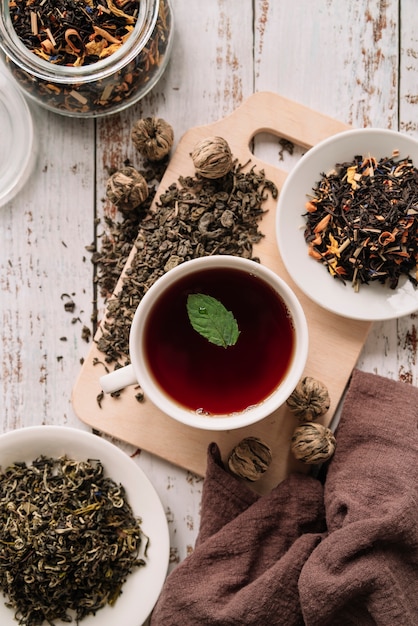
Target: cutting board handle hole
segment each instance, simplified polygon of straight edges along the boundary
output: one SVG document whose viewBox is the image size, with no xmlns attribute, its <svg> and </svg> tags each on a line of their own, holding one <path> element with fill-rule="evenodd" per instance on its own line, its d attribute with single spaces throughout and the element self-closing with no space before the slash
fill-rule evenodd
<svg viewBox="0 0 418 626">
<path fill-rule="evenodd" d="M 304 148 L 272 133 L 264 132 L 259 132 L 253 136 L 249 147 L 252 154 L 263 161 L 281 169 L 287 172 L 291 171 L 302 155 L 306 152 L 306 148 Z"/>
</svg>

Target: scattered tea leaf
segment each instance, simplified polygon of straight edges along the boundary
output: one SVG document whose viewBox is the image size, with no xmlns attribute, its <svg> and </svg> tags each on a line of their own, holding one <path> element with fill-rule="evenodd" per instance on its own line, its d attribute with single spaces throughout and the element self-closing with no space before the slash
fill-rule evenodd
<svg viewBox="0 0 418 626">
<path fill-rule="evenodd" d="M 193 328 L 210 342 L 214 344 L 225 348 L 236 344 L 240 333 L 237 322 L 234 316 L 220 301 L 213 297 L 205 294 L 189 294 L 187 301 L 187 310 L 190 322 Z"/>
</svg>

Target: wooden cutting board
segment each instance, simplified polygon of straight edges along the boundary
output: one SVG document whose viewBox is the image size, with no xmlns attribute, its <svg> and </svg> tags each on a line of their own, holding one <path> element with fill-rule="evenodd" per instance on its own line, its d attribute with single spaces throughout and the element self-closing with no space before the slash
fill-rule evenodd
<svg viewBox="0 0 418 626">
<path fill-rule="evenodd" d="M 101 390 L 99 379 L 104 372 L 102 367 L 94 366 L 95 359 L 102 360 L 103 356 L 93 343 L 74 388 L 72 398 L 74 409 L 78 417 L 93 428 L 152 453 L 199 475 L 204 475 L 206 466 L 206 454 L 208 443 L 217 441 L 225 460 L 236 444 L 243 438 L 250 435 L 259 437 L 272 447 L 273 461 L 268 471 L 253 487 L 261 493 L 266 492 L 279 482 L 291 471 L 308 471 L 307 467 L 296 461 L 289 452 L 289 443 L 296 421 L 285 405 L 258 424 L 241 429 L 221 432 L 194 429 L 178 423 L 161 412 L 148 400 L 138 404 L 133 387 L 124 390 L 119 398 L 105 397 L 99 407 L 97 397 Z M 275 182 L 280 190 L 286 177 L 285 172 L 255 158 L 250 150 L 251 141 L 258 133 L 267 132 L 290 141 L 304 148 L 311 147 L 327 137 L 347 129 L 348 126 L 273 93 L 260 92 L 251 96 L 232 114 L 216 123 L 191 129 L 182 137 L 160 184 L 157 196 L 180 177 L 195 174 L 190 154 L 198 141 L 212 135 L 223 136 L 228 142 L 234 155 L 242 164 L 251 159 L 251 165 L 264 170 L 267 178 Z M 277 202 L 270 198 L 262 208 L 268 209 L 259 226 L 265 236 L 253 251 L 263 263 L 279 274 L 293 289 L 299 298 L 307 317 L 310 334 L 310 347 L 305 373 L 322 381 L 328 388 L 331 398 L 331 408 L 321 420 L 323 424 L 329 425 L 341 399 L 370 328 L 370 323 L 351 320 L 337 316 L 317 306 L 296 287 L 283 265 L 277 248 L 275 234 L 275 215 Z M 122 276 L 131 262 L 129 258 Z"/>
</svg>

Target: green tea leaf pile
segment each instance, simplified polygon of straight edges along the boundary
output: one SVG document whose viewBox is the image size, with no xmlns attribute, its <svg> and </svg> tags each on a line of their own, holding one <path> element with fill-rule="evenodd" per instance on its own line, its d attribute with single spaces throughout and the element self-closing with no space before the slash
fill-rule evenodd
<svg viewBox="0 0 418 626">
<path fill-rule="evenodd" d="M 17 623 L 27 626 L 34 626 L 61 620 L 65 622 L 78 621 L 108 604 L 114 605 L 127 577 L 134 568 L 147 564 L 140 553 L 141 544 L 147 545 L 141 530 L 141 519 L 135 518 L 125 495 L 124 488 L 105 476 L 101 461 L 76 461 L 63 457 L 56 459 L 40 456 L 31 465 L 16 463 L 0 472 L 0 587 L 7 599 L 6 605 L 14 610 Z"/>
</svg>

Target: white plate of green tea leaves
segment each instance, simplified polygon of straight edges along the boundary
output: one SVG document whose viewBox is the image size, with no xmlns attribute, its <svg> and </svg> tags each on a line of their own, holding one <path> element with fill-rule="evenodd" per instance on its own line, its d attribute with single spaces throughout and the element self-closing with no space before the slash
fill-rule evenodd
<svg viewBox="0 0 418 626">
<path fill-rule="evenodd" d="M 276 231 L 279 251 L 287 270 L 300 289 L 312 300 L 327 310 L 348 318 L 367 321 L 394 319 L 415 312 L 418 308 L 417 266 L 418 248 L 418 141 L 399 132 L 380 129 L 358 129 L 340 133 L 320 143 L 305 154 L 289 175 L 281 191 L 277 208 Z"/>
<path fill-rule="evenodd" d="M 162 505 L 151 483 L 143 472 L 127 454 L 101 437 L 77 429 L 55 426 L 35 426 L 12 431 L 0 436 L 0 493 L 2 522 L 0 526 L 0 577 L 3 592 L 9 592 L 0 603 L 0 622 L 2 626 L 52 624 L 59 626 L 72 622 L 88 626 L 113 626 L 118 623 L 128 626 L 140 626 L 149 616 L 161 590 L 167 571 L 169 555 L 169 541 L 167 521 Z M 47 622 L 38 619 L 52 609 Z M 6 606 L 17 589 L 16 600 Z M 89 609 L 99 606 L 94 615 Z M 67 610 L 59 614 L 64 604 Z M 18 605 L 24 613 L 16 612 Z"/>
</svg>

